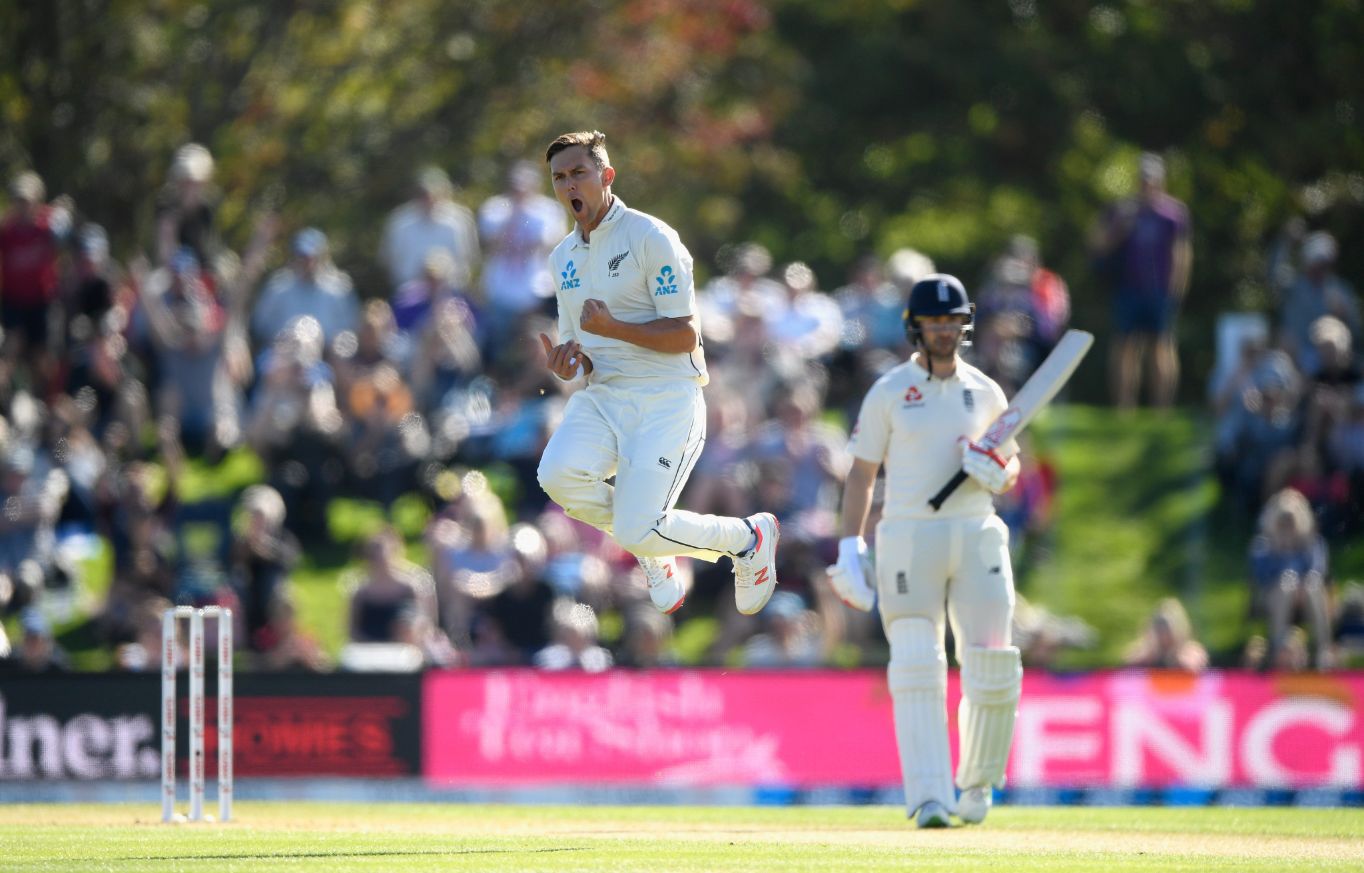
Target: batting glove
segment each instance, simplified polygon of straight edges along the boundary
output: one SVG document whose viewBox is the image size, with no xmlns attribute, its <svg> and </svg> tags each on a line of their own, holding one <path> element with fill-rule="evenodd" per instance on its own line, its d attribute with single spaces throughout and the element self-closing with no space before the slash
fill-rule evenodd
<svg viewBox="0 0 1364 873">
<path fill-rule="evenodd" d="M 999 494 L 1007 490 L 1008 474 L 1007 467 L 1008 461 L 993 449 L 988 449 L 973 442 L 967 442 L 964 448 L 962 468 L 969 476 L 993 494 Z"/>
<path fill-rule="evenodd" d="M 874 605 L 876 593 L 869 581 L 871 566 L 865 541 L 860 535 L 840 539 L 837 563 L 827 569 L 833 589 L 839 598 L 850 607 L 863 611 L 870 611 Z"/>
</svg>

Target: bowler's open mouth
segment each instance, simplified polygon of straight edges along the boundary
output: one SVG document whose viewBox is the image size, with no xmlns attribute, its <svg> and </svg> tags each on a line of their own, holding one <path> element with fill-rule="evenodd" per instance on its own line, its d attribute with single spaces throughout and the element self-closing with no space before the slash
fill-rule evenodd
<svg viewBox="0 0 1364 873">
<path fill-rule="evenodd" d="M 574 212 L 574 213 L 582 212 L 583 201 L 579 198 L 571 198 L 570 204 Z"/>
</svg>

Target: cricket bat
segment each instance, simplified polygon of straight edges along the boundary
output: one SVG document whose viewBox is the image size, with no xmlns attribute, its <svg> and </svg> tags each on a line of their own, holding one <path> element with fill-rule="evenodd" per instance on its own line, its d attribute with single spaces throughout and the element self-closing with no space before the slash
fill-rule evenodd
<svg viewBox="0 0 1364 873">
<path fill-rule="evenodd" d="M 1094 337 L 1090 332 L 1073 329 L 1067 331 L 1052 351 L 1015 395 L 1007 409 L 992 423 L 986 432 L 977 442 L 983 447 L 992 450 L 1007 442 L 1024 428 L 1066 383 L 1078 366 L 1093 343 Z M 964 470 L 959 470 L 929 501 L 935 512 L 968 477 Z"/>
</svg>

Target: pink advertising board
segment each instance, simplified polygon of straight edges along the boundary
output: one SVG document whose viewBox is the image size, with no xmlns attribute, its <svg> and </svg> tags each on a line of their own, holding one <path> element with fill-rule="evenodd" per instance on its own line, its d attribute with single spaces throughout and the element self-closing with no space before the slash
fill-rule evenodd
<svg viewBox="0 0 1364 873">
<path fill-rule="evenodd" d="M 434 783 L 492 786 L 568 783 L 697 786 L 782 784 L 801 787 L 835 785 L 892 786 L 899 782 L 890 703 L 882 671 L 742 672 L 705 671 L 613 672 L 595 675 L 496 670 L 427 673 L 423 717 L 425 774 Z M 1027 673 L 1009 769 L 1010 786 L 1159 786 L 1163 785 L 1364 788 L 1364 674 L 1270 677 L 1221 672 L 1197 677 L 1141 670 L 1065 676 Z M 949 708 L 953 730 L 959 690 L 955 674 L 950 679 Z"/>
</svg>

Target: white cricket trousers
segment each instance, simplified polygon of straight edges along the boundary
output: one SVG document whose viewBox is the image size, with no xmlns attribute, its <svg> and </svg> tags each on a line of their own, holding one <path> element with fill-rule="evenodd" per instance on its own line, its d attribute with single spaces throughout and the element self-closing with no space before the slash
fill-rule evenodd
<svg viewBox="0 0 1364 873">
<path fill-rule="evenodd" d="M 964 788 L 1003 784 L 1022 675 L 1018 650 L 1010 645 L 1014 590 L 1009 560 L 1007 526 L 994 514 L 984 518 L 948 519 L 885 519 L 876 526 L 876 572 L 881 615 L 891 652 L 888 674 L 907 808 L 910 815 L 931 800 L 952 809 L 955 805 L 946 712 L 947 660 L 944 643 L 945 619 L 951 619 L 962 680 L 962 698 L 957 719 L 962 753 L 956 783 Z"/>
<path fill-rule="evenodd" d="M 625 549 L 640 557 L 690 556 L 714 562 L 722 555 L 733 556 L 747 548 L 754 534 L 740 518 L 700 514 L 674 508 L 705 443 L 706 412 L 701 385 L 688 380 L 635 379 L 618 377 L 592 384 L 569 397 L 562 420 L 543 452 L 537 476 L 544 491 L 570 515 L 607 532 Z M 614 475 L 614 486 L 605 481 Z"/>
<path fill-rule="evenodd" d="M 883 519 L 876 527 L 876 573 L 882 622 L 887 629 L 895 619 L 917 617 L 932 621 L 941 640 L 946 616 L 951 620 L 959 662 L 965 647 L 1001 648 L 1011 645 L 1011 623 L 1016 599 L 1009 556 L 1007 525 L 995 514 L 982 518 L 948 519 Z"/>
</svg>

